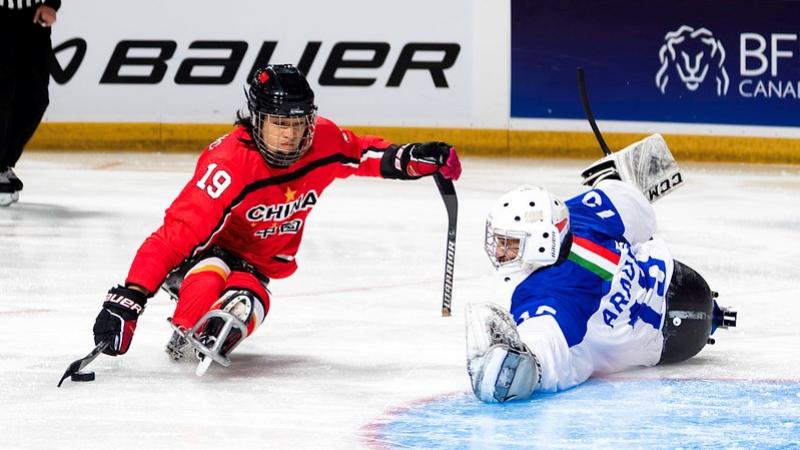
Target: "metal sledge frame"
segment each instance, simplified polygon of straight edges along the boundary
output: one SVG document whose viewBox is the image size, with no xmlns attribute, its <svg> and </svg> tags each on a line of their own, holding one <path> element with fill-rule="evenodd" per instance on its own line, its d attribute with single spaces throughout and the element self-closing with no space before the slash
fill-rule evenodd
<svg viewBox="0 0 800 450">
<path fill-rule="evenodd" d="M 230 359 L 226 355 L 222 355 L 220 351 L 231 331 L 235 328 L 241 332 L 242 336 L 226 353 L 227 355 L 240 344 L 248 335 L 247 327 L 245 323 L 231 313 L 221 310 L 213 310 L 205 314 L 191 329 L 187 331 L 170 322 L 174 330 L 185 338 L 190 343 L 193 348 L 203 356 L 197 371 L 197 375 L 200 376 L 204 373 L 212 360 L 225 367 L 229 367 L 231 363 Z M 213 318 L 220 318 L 224 323 L 216 337 L 216 339 L 210 347 L 201 341 L 199 333 L 208 323 Z"/>
</svg>

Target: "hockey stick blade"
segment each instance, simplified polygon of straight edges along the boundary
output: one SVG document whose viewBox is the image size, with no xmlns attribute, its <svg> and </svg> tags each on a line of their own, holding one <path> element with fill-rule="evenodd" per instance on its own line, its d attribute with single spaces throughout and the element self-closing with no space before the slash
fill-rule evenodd
<svg viewBox="0 0 800 450">
<path fill-rule="evenodd" d="M 111 345 L 111 340 L 104 340 L 97 345 L 88 355 L 71 363 L 65 372 L 58 384 L 57 387 L 60 387 L 64 380 L 71 377 L 73 374 L 77 373 L 83 369 L 101 354 L 107 347 Z"/>
<path fill-rule="evenodd" d="M 454 267 L 458 209 L 458 201 L 453 182 L 444 178 L 440 173 L 435 173 L 434 179 L 441 195 L 447 211 L 448 219 L 448 227 L 444 277 L 441 313 L 443 317 L 449 317 L 451 313 Z"/>
<path fill-rule="evenodd" d="M 577 76 L 580 96 L 585 114 L 588 120 L 601 149 L 605 155 L 609 155 L 612 153 L 604 140 L 591 110 L 585 83 L 585 75 L 583 69 L 579 67 L 577 70 Z"/>
</svg>

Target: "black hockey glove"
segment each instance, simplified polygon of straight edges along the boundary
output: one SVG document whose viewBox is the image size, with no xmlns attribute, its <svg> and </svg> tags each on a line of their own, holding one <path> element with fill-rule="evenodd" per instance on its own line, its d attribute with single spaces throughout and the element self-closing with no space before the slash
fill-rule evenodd
<svg viewBox="0 0 800 450">
<path fill-rule="evenodd" d="M 455 149 L 452 145 L 442 142 L 428 142 L 424 143 L 410 143 L 387 151 L 381 162 L 381 172 L 385 178 L 416 179 L 439 172 L 444 178 L 455 180 L 459 178 L 462 171 L 460 161 Z"/>
<path fill-rule="evenodd" d="M 127 352 L 133 337 L 139 315 L 143 313 L 148 297 L 142 292 L 121 286 L 110 289 L 103 304 L 103 308 L 97 316 L 93 329 L 95 345 L 105 340 L 110 340 L 110 344 L 103 353 L 113 356 L 121 355 Z"/>
<path fill-rule="evenodd" d="M 621 180 L 616 160 L 612 157 L 604 157 L 582 171 L 581 175 L 584 185 L 593 187 L 603 180 L 608 179 Z"/>
</svg>

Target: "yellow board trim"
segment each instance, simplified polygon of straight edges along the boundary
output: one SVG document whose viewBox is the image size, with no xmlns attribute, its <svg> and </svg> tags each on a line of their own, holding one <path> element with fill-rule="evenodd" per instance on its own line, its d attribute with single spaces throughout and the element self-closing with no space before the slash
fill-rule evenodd
<svg viewBox="0 0 800 450">
<path fill-rule="evenodd" d="M 53 123 L 42 123 L 27 148 L 32 149 L 79 151 L 109 150 L 179 152 L 198 152 L 214 140 L 232 129 L 232 125 L 216 124 L 130 123 Z M 380 135 L 393 142 L 402 143 L 436 140 L 449 142 L 455 145 L 462 156 L 535 157 L 597 159 L 601 154 L 593 135 L 588 132 L 530 131 L 495 129 L 416 128 L 352 126 L 348 128 L 359 134 Z M 800 164 L 800 139 L 752 137 L 663 134 L 677 160 L 683 161 L 702 161 Z M 618 150 L 647 135 L 632 133 L 603 133 L 610 148 Z"/>
</svg>

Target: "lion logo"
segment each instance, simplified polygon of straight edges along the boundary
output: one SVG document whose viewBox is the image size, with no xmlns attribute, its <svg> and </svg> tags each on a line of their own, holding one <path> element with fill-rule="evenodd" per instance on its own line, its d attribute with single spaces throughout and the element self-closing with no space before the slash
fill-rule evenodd
<svg viewBox="0 0 800 450">
<path fill-rule="evenodd" d="M 716 92 L 718 96 L 726 95 L 729 87 L 729 79 L 724 64 L 726 54 L 722 43 L 713 36 L 712 32 L 705 28 L 695 29 L 683 24 L 678 30 L 669 32 L 664 37 L 664 44 L 660 47 L 659 55 L 661 66 L 655 77 L 656 85 L 664 95 L 670 78 L 670 68 L 674 67 L 674 70 L 689 91 L 696 91 L 706 78 L 711 70 L 716 80 Z"/>
</svg>

